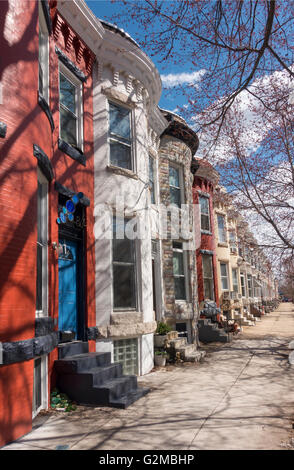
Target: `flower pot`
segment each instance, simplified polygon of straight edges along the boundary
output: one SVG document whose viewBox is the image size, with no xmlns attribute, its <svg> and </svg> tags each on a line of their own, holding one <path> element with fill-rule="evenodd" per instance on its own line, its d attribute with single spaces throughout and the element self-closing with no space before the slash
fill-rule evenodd
<svg viewBox="0 0 294 470">
<path fill-rule="evenodd" d="M 165 366 L 166 364 L 166 356 L 164 355 L 155 355 L 154 357 L 154 361 L 156 366 Z"/>
<path fill-rule="evenodd" d="M 154 334 L 154 346 L 159 348 L 163 348 L 168 337 L 165 335 Z"/>
</svg>

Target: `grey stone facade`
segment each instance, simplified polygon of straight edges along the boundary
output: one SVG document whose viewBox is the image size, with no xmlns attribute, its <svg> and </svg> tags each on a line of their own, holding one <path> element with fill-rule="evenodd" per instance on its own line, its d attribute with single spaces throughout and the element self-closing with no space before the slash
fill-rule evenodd
<svg viewBox="0 0 294 470">
<path fill-rule="evenodd" d="M 189 331 L 189 341 L 195 341 L 196 337 L 196 329 L 198 314 L 197 277 L 194 241 L 193 199 L 192 190 L 193 176 L 191 172 L 191 163 L 193 155 L 190 145 L 180 132 L 178 134 L 173 127 L 173 121 L 169 126 L 161 139 L 159 151 L 159 174 L 160 200 L 161 204 L 167 207 L 171 204 L 169 177 L 169 168 L 172 164 L 181 171 L 181 198 L 182 204 L 187 204 L 189 208 L 185 220 L 189 235 L 175 239 L 172 234 L 171 217 L 170 211 L 167 214 L 167 236 L 162 239 L 162 261 L 164 300 L 164 320 L 174 329 L 176 329 L 176 323 L 187 323 L 187 328 Z M 186 264 L 186 300 L 177 300 L 175 297 L 175 284 L 173 268 L 173 241 L 181 242 L 185 248 L 189 246 L 189 249 L 185 249 L 184 253 Z M 179 121 L 183 127 L 183 122 L 179 117 Z M 192 135 L 193 138 L 198 141 L 196 135 Z M 182 214 L 179 220 L 183 221 Z"/>
</svg>

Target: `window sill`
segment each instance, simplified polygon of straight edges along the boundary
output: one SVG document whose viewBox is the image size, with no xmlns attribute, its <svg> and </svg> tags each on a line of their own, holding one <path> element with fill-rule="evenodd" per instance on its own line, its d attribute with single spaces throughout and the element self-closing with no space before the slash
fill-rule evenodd
<svg viewBox="0 0 294 470">
<path fill-rule="evenodd" d="M 212 233 L 212 232 L 205 230 L 201 230 L 201 234 L 208 235 L 210 235 L 211 237 Z"/>
<path fill-rule="evenodd" d="M 218 245 L 220 247 L 228 248 L 228 244 L 227 243 L 219 242 Z"/>
<path fill-rule="evenodd" d="M 66 142 L 59 138 L 58 141 L 58 148 L 73 159 L 77 161 L 84 166 L 86 166 L 86 160 L 85 156 L 81 150 L 77 149 Z"/>
<path fill-rule="evenodd" d="M 107 170 L 113 173 L 128 177 L 133 179 L 138 180 L 138 175 L 131 170 L 130 170 L 120 167 L 115 166 L 110 164 L 111 165 L 107 165 Z"/>
</svg>

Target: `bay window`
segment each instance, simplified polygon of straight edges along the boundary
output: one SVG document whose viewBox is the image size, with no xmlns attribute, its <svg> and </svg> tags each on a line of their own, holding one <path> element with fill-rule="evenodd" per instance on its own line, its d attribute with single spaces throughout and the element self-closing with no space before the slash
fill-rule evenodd
<svg viewBox="0 0 294 470">
<path fill-rule="evenodd" d="M 109 131 L 110 153 L 110 162 L 112 165 L 130 170 L 133 170 L 132 147 L 131 113 L 131 110 L 120 105 L 109 102 Z"/>
<path fill-rule="evenodd" d="M 187 294 L 187 290 L 186 258 L 186 254 L 183 249 L 183 243 L 174 241 L 173 244 L 173 272 L 175 291 L 175 300 L 187 300 L 188 295 Z"/>
<path fill-rule="evenodd" d="M 129 219 L 123 218 L 113 217 L 113 230 L 112 253 L 113 283 L 113 309 L 134 309 L 137 307 L 136 284 L 136 252 L 135 240 L 133 240 L 126 238 L 125 231 L 126 225 Z M 118 237 L 120 237 L 122 233 L 124 238 L 118 238 L 117 239 L 117 230 L 119 234 Z"/>
</svg>

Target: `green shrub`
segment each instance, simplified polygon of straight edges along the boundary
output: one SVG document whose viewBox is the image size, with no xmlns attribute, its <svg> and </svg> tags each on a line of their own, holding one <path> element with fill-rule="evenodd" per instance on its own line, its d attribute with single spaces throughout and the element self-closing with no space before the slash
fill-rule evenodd
<svg viewBox="0 0 294 470">
<path fill-rule="evenodd" d="M 169 332 L 172 331 L 172 328 L 167 324 L 163 322 L 159 322 L 157 325 L 157 328 L 156 333 L 158 333 L 160 335 L 165 335 Z"/>
</svg>

